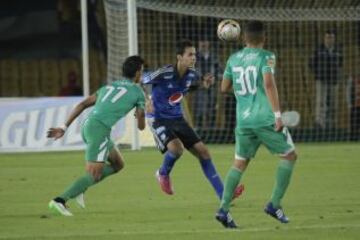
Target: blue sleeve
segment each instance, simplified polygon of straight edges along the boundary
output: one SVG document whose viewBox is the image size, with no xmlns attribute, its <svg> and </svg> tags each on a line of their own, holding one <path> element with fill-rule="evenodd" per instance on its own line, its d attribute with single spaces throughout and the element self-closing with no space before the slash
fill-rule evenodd
<svg viewBox="0 0 360 240">
<path fill-rule="evenodd" d="M 143 76 L 142 80 L 143 84 L 153 84 L 157 82 L 162 79 L 164 73 L 164 69 L 161 68 L 153 72 L 148 72 L 143 74 Z"/>
</svg>

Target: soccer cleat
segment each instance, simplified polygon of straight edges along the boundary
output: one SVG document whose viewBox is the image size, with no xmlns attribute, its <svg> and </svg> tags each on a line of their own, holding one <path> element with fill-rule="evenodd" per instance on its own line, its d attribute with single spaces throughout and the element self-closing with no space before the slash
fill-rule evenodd
<svg viewBox="0 0 360 240">
<path fill-rule="evenodd" d="M 220 222 L 225 228 L 237 228 L 237 226 L 231 216 L 229 212 L 228 211 L 224 211 L 221 207 L 217 212 L 215 216 L 216 220 Z"/>
<path fill-rule="evenodd" d="M 270 202 L 269 202 L 264 209 L 265 213 L 273 217 L 282 223 L 288 223 L 289 221 L 288 216 L 287 218 L 283 211 L 281 207 L 277 208 L 273 207 L 273 204 Z"/>
<path fill-rule="evenodd" d="M 157 170 L 156 175 L 156 177 L 160 185 L 162 191 L 170 195 L 174 194 L 171 183 L 170 176 L 162 175 L 159 172 L 159 170 Z"/>
<path fill-rule="evenodd" d="M 236 199 L 237 198 L 242 194 L 245 189 L 243 184 L 238 185 L 236 188 L 235 188 L 232 200 Z"/>
<path fill-rule="evenodd" d="M 75 199 L 78 204 L 81 208 L 85 209 L 85 206 L 84 193 L 79 194 L 78 197 L 77 195 Z"/>
<path fill-rule="evenodd" d="M 73 216 L 73 215 L 67 208 L 65 204 L 58 202 L 54 200 L 51 200 L 48 205 L 49 209 L 64 216 Z"/>
</svg>

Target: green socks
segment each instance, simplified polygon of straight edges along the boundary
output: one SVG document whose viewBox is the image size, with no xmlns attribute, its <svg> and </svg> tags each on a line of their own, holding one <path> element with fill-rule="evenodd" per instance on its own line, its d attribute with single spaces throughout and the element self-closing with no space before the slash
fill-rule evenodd
<svg viewBox="0 0 360 240">
<path fill-rule="evenodd" d="M 66 201 L 70 199 L 74 198 L 80 194 L 80 193 L 84 193 L 89 187 L 101 181 L 105 178 L 115 173 L 114 169 L 110 166 L 105 164 L 103 170 L 101 178 L 99 181 L 95 181 L 93 177 L 88 173 L 87 173 L 83 176 L 79 178 L 67 189 L 66 189 L 64 193 L 59 196 L 61 198 L 65 200 Z"/>
<path fill-rule="evenodd" d="M 242 173 L 239 169 L 232 167 L 229 171 L 225 179 L 224 188 L 222 199 L 220 207 L 224 210 L 227 211 L 229 211 L 231 201 L 232 201 L 235 189 L 239 183 L 242 175 Z"/>
<path fill-rule="evenodd" d="M 275 208 L 279 208 L 280 207 L 280 203 L 285 193 L 290 181 L 294 166 L 295 161 L 284 160 L 280 160 L 276 175 L 276 182 L 272 193 L 271 200 L 272 203 Z"/>
</svg>

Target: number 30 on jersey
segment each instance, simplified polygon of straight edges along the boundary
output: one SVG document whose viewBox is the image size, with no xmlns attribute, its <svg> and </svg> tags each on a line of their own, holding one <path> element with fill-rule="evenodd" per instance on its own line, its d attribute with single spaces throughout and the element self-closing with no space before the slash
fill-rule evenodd
<svg viewBox="0 0 360 240">
<path fill-rule="evenodd" d="M 236 84 L 240 86 L 235 88 L 236 92 L 236 94 L 243 96 L 244 95 L 250 94 L 255 95 L 257 91 L 257 70 L 256 66 L 247 66 L 246 68 L 240 67 L 242 66 L 232 67 L 233 74 L 234 73 L 239 76 L 235 80 L 235 84 Z"/>
</svg>

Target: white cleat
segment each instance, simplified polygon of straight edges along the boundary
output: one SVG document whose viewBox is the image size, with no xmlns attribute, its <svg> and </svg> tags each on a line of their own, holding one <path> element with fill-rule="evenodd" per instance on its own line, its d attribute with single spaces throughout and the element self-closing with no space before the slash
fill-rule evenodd
<svg viewBox="0 0 360 240">
<path fill-rule="evenodd" d="M 77 195 L 75 199 L 78 204 L 81 208 L 85 209 L 85 206 L 84 193 L 79 194 L 78 197 Z"/>
<path fill-rule="evenodd" d="M 73 214 L 67 209 L 65 205 L 59 202 L 57 202 L 53 200 L 51 200 L 48 205 L 49 209 L 64 216 L 73 216 Z"/>
</svg>

